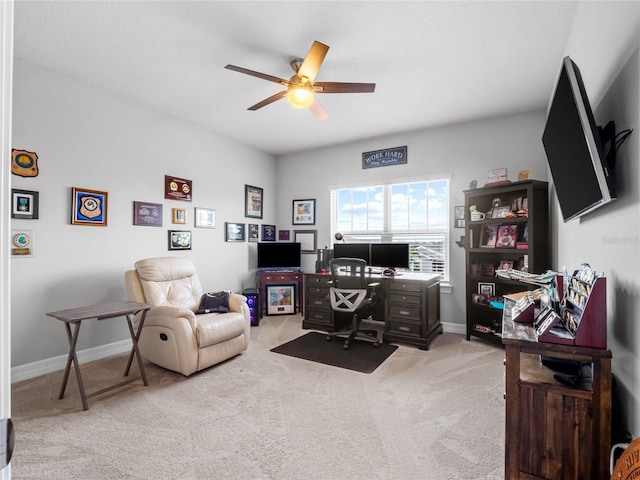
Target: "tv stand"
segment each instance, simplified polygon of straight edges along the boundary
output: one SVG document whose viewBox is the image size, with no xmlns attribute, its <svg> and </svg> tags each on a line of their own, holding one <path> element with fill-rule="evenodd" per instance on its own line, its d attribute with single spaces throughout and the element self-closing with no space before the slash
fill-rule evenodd
<svg viewBox="0 0 640 480">
<path fill-rule="evenodd" d="M 297 308 L 297 312 L 304 314 L 304 302 L 303 287 L 304 275 L 301 269 L 273 270 L 262 269 L 257 272 L 256 284 L 260 294 L 260 303 L 258 311 L 259 318 L 263 317 L 266 310 L 266 303 L 268 300 L 266 292 L 266 287 L 272 285 L 283 285 L 296 284 L 296 292 L 295 292 Z"/>
</svg>

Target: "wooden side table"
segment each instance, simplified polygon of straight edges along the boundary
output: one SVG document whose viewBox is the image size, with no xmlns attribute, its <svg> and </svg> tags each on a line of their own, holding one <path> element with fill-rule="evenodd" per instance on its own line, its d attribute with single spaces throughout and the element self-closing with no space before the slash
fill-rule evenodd
<svg viewBox="0 0 640 480">
<path fill-rule="evenodd" d="M 52 312 L 48 312 L 46 315 L 57 319 L 65 323 L 70 348 L 60 392 L 59 399 L 63 399 L 71 367 L 73 362 L 84 411 L 89 409 L 88 398 L 93 397 L 141 379 L 146 387 L 148 382 L 138 347 L 138 341 L 145 319 L 147 311 L 152 307 L 148 304 L 128 301 L 75 308 Z M 134 355 L 136 356 L 140 372 L 139 376 L 130 378 L 122 382 L 92 393 L 88 395 L 85 392 L 77 356 L 76 349 L 81 322 L 90 319 L 103 320 L 121 316 L 125 316 L 133 344 L 128 360 L 124 375 L 128 376 Z M 134 331 L 133 318 L 138 312 L 142 312 L 137 331 Z M 70 325 L 74 325 L 73 332 Z"/>
</svg>

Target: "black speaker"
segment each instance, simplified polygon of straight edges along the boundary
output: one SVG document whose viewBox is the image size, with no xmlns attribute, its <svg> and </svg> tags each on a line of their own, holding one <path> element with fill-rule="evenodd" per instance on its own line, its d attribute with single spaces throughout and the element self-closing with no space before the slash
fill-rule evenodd
<svg viewBox="0 0 640 480">
<path fill-rule="evenodd" d="M 260 321 L 259 314 L 259 296 L 259 290 L 255 288 L 248 288 L 243 291 L 243 295 L 247 298 L 247 303 L 249 308 L 250 314 L 251 326 L 258 326 Z"/>
</svg>

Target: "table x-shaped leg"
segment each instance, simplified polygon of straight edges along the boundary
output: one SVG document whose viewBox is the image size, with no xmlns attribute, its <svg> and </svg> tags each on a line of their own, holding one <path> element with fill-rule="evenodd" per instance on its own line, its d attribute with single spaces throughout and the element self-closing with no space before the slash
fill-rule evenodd
<svg viewBox="0 0 640 480">
<path fill-rule="evenodd" d="M 81 322 L 65 322 L 66 330 L 70 348 L 65 370 L 60 392 L 59 399 L 63 399 L 68 379 L 72 361 L 74 366 L 78 385 L 84 410 L 88 410 L 89 408 L 86 394 L 84 388 L 76 352 L 76 348 Z M 70 324 L 73 323 L 75 327 L 72 332 Z"/>
<path fill-rule="evenodd" d="M 138 341 L 143 327 L 147 312 L 147 310 L 143 310 L 136 333 L 134 330 L 133 321 L 134 315 L 130 314 L 126 316 L 129 329 L 132 340 L 132 348 L 128 360 L 124 376 L 129 376 L 130 369 L 134 355 L 136 356 L 140 372 L 145 386 L 149 385 L 138 346 Z"/>
</svg>

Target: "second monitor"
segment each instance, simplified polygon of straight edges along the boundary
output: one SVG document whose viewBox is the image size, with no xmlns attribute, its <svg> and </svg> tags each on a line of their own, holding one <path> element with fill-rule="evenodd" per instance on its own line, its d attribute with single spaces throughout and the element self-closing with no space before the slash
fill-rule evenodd
<svg viewBox="0 0 640 480">
<path fill-rule="evenodd" d="M 409 269 L 409 244 L 403 243 L 334 243 L 334 258 L 359 258 L 365 260 L 368 266 L 387 268 L 400 268 Z"/>
</svg>

